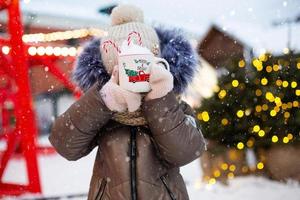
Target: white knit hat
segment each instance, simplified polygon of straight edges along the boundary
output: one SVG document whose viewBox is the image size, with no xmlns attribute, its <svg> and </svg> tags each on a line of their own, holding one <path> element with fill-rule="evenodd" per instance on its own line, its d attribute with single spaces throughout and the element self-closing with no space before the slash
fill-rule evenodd
<svg viewBox="0 0 300 200">
<path fill-rule="evenodd" d="M 141 37 L 142 42 L 142 46 L 146 47 L 151 50 L 154 55 L 160 55 L 159 40 L 155 30 L 150 26 L 144 24 L 144 19 L 142 10 L 134 6 L 130 5 L 121 5 L 116 7 L 112 10 L 111 17 L 111 22 L 112 26 L 108 28 L 107 32 L 108 32 L 107 36 L 103 37 L 101 40 L 101 46 L 100 50 L 102 59 L 105 67 L 108 73 L 111 74 L 114 66 L 117 65 L 117 57 L 118 53 L 114 47 L 110 45 L 107 46 L 107 53 L 102 47 L 103 42 L 110 40 L 120 47 L 123 41 L 127 40 L 129 33 L 134 31 L 139 33 Z"/>
</svg>

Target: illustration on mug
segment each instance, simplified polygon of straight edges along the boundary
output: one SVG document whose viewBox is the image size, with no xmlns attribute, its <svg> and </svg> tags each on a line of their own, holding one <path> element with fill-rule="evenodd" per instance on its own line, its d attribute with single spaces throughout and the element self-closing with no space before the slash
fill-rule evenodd
<svg viewBox="0 0 300 200">
<path fill-rule="evenodd" d="M 145 73 L 145 71 L 149 66 L 150 64 L 151 63 L 144 59 L 135 59 L 134 61 L 137 65 L 137 70 L 128 69 L 126 66 L 126 63 L 123 63 L 123 66 L 125 70 L 125 72 L 129 79 L 129 82 L 135 83 L 136 82 L 142 82 L 146 81 L 149 82 L 149 80 L 150 74 Z M 144 64 L 148 66 L 146 68 L 144 65 Z"/>
</svg>

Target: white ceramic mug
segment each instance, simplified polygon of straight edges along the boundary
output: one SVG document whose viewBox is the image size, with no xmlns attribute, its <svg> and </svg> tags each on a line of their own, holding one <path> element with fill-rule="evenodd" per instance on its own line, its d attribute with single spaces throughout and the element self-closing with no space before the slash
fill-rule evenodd
<svg viewBox="0 0 300 200">
<path fill-rule="evenodd" d="M 127 90 L 138 93 L 149 92 L 151 89 L 149 82 L 151 66 L 154 64 L 156 64 L 160 63 L 164 64 L 167 70 L 170 71 L 169 65 L 167 61 L 165 59 L 156 57 L 152 54 L 121 54 L 123 55 L 119 55 L 118 59 L 119 73 L 119 83 L 121 87 Z"/>
</svg>

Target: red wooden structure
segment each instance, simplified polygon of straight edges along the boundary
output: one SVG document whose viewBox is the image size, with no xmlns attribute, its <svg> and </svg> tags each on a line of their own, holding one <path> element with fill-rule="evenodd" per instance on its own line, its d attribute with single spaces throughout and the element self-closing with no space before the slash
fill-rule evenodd
<svg viewBox="0 0 300 200">
<path fill-rule="evenodd" d="M 39 148 L 36 143 L 37 133 L 35 114 L 33 110 L 32 96 L 30 92 L 29 73 L 29 67 L 36 64 L 47 66 L 50 72 L 60 80 L 70 90 L 75 91 L 75 87 L 59 69 L 55 63 L 61 57 L 57 56 L 29 56 L 28 51 L 29 46 L 23 43 L 22 39 L 23 33 L 23 28 L 20 13 L 18 0 L 0 0 L 0 11 L 4 12 L 7 11 L 8 17 L 8 38 L 0 38 L 0 47 L 1 49 L 4 45 L 10 47 L 10 51 L 6 54 L 0 53 L 0 104 L 2 125 L 2 129 L 0 133 L 0 141 L 6 143 L 6 149 L 0 152 L 0 197 L 4 195 L 19 195 L 25 193 L 41 193 L 41 188 L 37 156 L 38 152 L 45 149 Z M 27 170 L 28 180 L 28 184 L 24 185 L 2 182 L 4 172 L 9 161 L 16 152 L 25 159 Z M 12 114 L 16 120 L 14 127 L 10 121 Z M 77 91 L 76 96 L 80 95 Z"/>
</svg>

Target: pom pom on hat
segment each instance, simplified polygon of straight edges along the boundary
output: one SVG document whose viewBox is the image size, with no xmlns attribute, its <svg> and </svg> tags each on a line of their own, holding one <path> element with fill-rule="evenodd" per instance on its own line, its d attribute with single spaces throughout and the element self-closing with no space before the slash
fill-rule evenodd
<svg viewBox="0 0 300 200">
<path fill-rule="evenodd" d="M 159 40 L 156 32 L 154 28 L 144 23 L 143 11 L 139 8 L 135 6 L 126 4 L 127 5 L 122 5 L 115 7 L 112 11 L 111 16 L 111 20 L 112 26 L 107 28 L 107 35 L 104 37 L 102 37 L 101 43 L 108 41 L 112 41 L 116 45 L 120 47 L 124 41 L 128 39 L 129 34 L 134 31 L 139 33 L 142 41 L 142 45 L 150 50 L 155 54 L 159 55 Z M 118 64 L 118 54 L 115 48 L 111 44 L 106 52 L 103 48 L 100 48 L 101 57 L 106 70 L 110 74 L 111 74 L 114 66 Z"/>
<path fill-rule="evenodd" d="M 143 11 L 139 8 L 135 6 L 131 5 L 121 5 L 116 7 L 112 10 L 111 17 L 111 22 L 112 26 L 117 25 L 123 24 L 131 22 L 139 22 L 143 23 L 144 21 Z"/>
</svg>

